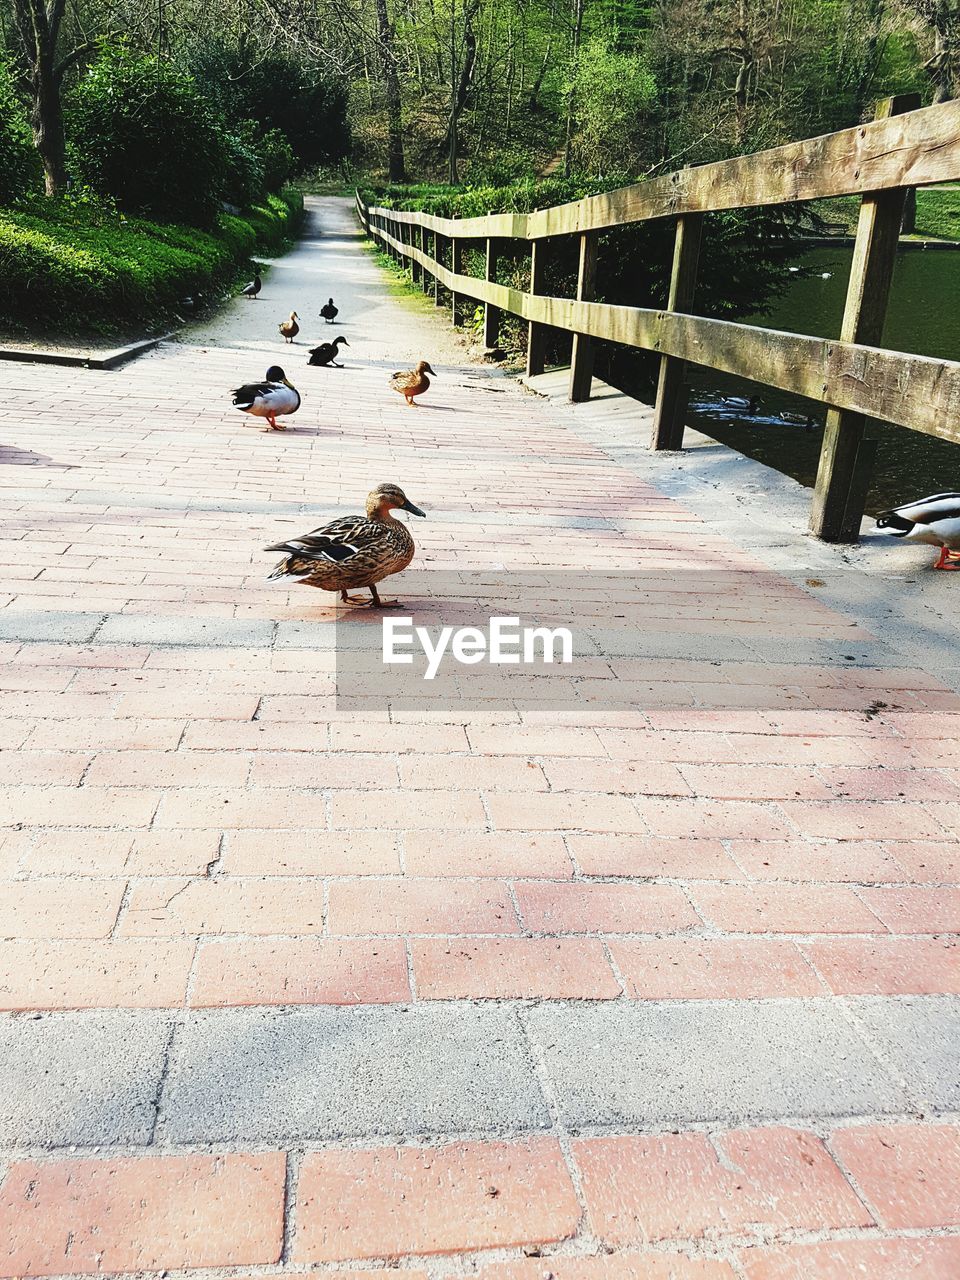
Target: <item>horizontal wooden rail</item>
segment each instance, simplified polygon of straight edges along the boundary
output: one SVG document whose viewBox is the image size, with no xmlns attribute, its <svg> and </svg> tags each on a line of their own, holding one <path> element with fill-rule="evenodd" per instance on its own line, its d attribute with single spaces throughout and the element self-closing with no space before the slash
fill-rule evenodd
<svg viewBox="0 0 960 1280">
<path fill-rule="evenodd" d="M 575 401 L 589 398 L 592 371 L 591 340 L 597 339 L 658 353 L 661 359 L 652 448 L 682 448 L 686 401 L 684 367 L 694 363 L 822 402 L 828 409 L 811 517 L 811 530 L 829 541 L 857 541 L 876 443 L 863 438 L 866 418 L 875 418 L 960 444 L 960 363 L 884 349 L 876 345 L 882 336 L 906 191 L 911 187 L 960 180 L 960 99 L 921 109 L 918 94 L 905 94 L 880 102 L 875 121 L 828 135 L 691 169 L 529 214 L 507 213 L 453 220 L 419 212 L 366 206 L 357 192 L 357 214 L 366 231 L 420 280 L 432 275 L 437 299 L 441 285 L 450 292 L 458 316 L 467 297 L 485 305 L 487 346 L 496 345 L 500 314 L 509 312 L 529 322 L 529 369 L 542 370 L 548 329 L 574 335 L 570 398 Z M 859 194 L 860 213 L 840 339 L 825 339 L 696 316 L 694 310 L 700 231 L 704 213 L 773 205 Z M 668 308 L 659 310 L 591 302 L 598 232 L 664 217 L 674 218 L 677 226 Z M 577 235 L 581 244 L 577 299 L 549 297 L 543 293 L 549 238 Z M 520 242 L 532 253 L 529 293 L 496 282 L 496 262 L 511 242 Z M 472 240 L 486 242 L 485 279 L 462 274 L 463 246 Z M 449 237 L 455 247 L 449 270 L 436 259 L 438 236 Z M 434 257 L 425 250 L 431 232 Z"/>
<path fill-rule="evenodd" d="M 788 203 L 957 180 L 960 175 L 960 103 L 959 99 L 795 143 L 678 172 L 530 214 L 504 213 L 473 218 L 451 219 L 415 212 L 369 208 L 369 214 L 388 213 L 397 222 L 410 222 L 445 235 L 468 239 L 498 238 L 527 240 L 606 229 L 662 217 Z"/>
<path fill-rule="evenodd" d="M 469 297 L 538 324 L 675 357 L 794 393 L 960 443 L 960 363 L 679 313 L 536 295 L 471 276 L 455 274 L 415 246 L 408 246 L 381 227 L 376 236 L 434 275 L 452 293 Z"/>
</svg>

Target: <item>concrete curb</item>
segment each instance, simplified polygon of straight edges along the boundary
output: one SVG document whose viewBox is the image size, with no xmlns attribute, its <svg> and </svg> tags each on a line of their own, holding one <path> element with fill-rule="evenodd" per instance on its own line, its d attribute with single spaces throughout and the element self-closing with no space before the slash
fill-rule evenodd
<svg viewBox="0 0 960 1280">
<path fill-rule="evenodd" d="M 156 337 L 143 340 L 109 351 L 101 355 L 89 355 L 28 350 L 15 348 L 0 347 L 0 360 L 106 370 L 114 369 L 157 347 L 161 343 L 175 337 L 177 331 L 171 331 Z"/>
</svg>

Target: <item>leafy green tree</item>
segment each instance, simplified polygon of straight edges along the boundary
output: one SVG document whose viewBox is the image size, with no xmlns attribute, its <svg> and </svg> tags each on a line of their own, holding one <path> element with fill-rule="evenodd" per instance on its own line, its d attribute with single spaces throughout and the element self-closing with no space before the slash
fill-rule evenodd
<svg viewBox="0 0 960 1280">
<path fill-rule="evenodd" d="M 212 224 L 229 178 L 231 161 L 240 166 L 243 162 L 192 78 L 163 59 L 139 55 L 122 46 L 107 47 L 71 93 L 68 100 L 72 168 L 84 183 L 114 198 L 121 209 L 139 215 L 200 226 Z"/>
<path fill-rule="evenodd" d="M 570 91 L 573 107 L 572 153 L 581 170 L 597 176 L 619 172 L 636 172 L 641 157 L 649 156 L 649 140 L 647 136 L 647 115 L 656 99 L 656 81 L 644 61 L 635 52 L 618 52 L 614 38 L 603 34 L 592 36 L 580 45 L 570 79 Z"/>
<path fill-rule="evenodd" d="M 346 117 L 347 86 L 342 76 L 323 72 L 318 66 L 288 48 L 276 47 L 267 51 L 229 44 L 222 40 L 208 40 L 186 46 L 183 57 L 184 66 L 229 121 L 253 120 L 265 135 L 274 129 L 282 133 L 292 150 L 298 168 L 302 170 L 340 161 L 349 152 L 350 138 Z"/>
</svg>

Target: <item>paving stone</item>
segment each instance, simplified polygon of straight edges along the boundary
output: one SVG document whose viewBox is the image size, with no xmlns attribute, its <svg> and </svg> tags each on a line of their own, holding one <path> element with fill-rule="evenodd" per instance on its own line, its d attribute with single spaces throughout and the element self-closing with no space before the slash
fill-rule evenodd
<svg viewBox="0 0 960 1280">
<path fill-rule="evenodd" d="M 928 1110 L 953 1111 L 960 1109 L 960 1073 L 957 1050 L 960 1039 L 960 998 L 931 997 L 890 1000 L 867 998 L 848 1002 L 856 1017 L 868 1031 L 894 1069 L 906 1079 L 912 1105 Z"/>
<path fill-rule="evenodd" d="M 102 615 L 89 612 L 58 612 L 51 611 L 25 612 L 0 609 L 0 640 L 16 640 L 28 642 L 81 643 L 92 640 L 102 621 Z"/>
<path fill-rule="evenodd" d="M 299 1141 L 407 1133 L 439 1134 L 478 1130 L 489 1133 L 544 1129 L 550 1122 L 519 1025 L 509 1011 L 491 1006 L 427 1005 L 411 1007 L 300 1010 L 281 1013 L 252 1011 L 190 1016 L 177 1034 L 161 1106 L 159 1131 L 167 1141 Z"/>
<path fill-rule="evenodd" d="M 828 1000 L 681 1004 L 663 1003 L 582 1005 L 575 1009 L 562 1003 L 531 1008 L 527 1024 L 541 1046 L 563 1120 L 574 1128 L 592 1125 L 669 1125 L 707 1121 L 739 1123 L 788 1116 L 814 1116 L 895 1112 L 907 1106 L 907 1092 L 875 1058 L 864 1037 L 852 1029 L 842 1010 Z M 878 1036 L 886 1051 L 892 1032 Z"/>
<path fill-rule="evenodd" d="M 40 1016 L 9 1015 L 0 1019 L 0 1147 L 53 1147 L 147 1143 L 151 1135 L 171 1022 L 169 1015 L 138 1014 L 117 1011 Z"/>
<path fill-rule="evenodd" d="M 63 1160 L 50 1163 L 24 1162 L 12 1165 L 0 1193 L 0 1276 L 159 1270 L 168 1268 L 268 1264 L 279 1261 L 283 1238 L 285 1154 L 275 1152 L 252 1155 L 201 1155 Z"/>
</svg>

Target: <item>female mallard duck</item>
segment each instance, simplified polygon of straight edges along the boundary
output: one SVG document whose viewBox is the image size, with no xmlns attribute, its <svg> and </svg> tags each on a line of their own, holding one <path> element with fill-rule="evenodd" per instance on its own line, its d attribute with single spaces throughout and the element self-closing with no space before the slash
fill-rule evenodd
<svg viewBox="0 0 960 1280">
<path fill-rule="evenodd" d="M 939 569 L 960 570 L 960 493 L 945 493 L 930 496 L 922 500 L 902 506 L 880 516 L 876 527 L 890 535 L 904 540 L 940 546 L 942 554 L 932 568 Z"/>
<path fill-rule="evenodd" d="M 298 315 L 295 311 L 292 311 L 288 319 L 278 325 L 279 331 L 287 343 L 292 343 L 299 332 Z"/>
<path fill-rule="evenodd" d="M 316 366 L 329 366 L 341 368 L 345 366 L 337 363 L 336 357 L 339 353 L 338 349 L 340 345 L 348 346 L 350 345 L 343 336 L 338 336 L 333 342 L 321 344 L 310 351 L 309 365 Z"/>
<path fill-rule="evenodd" d="M 266 430 L 286 430 L 285 426 L 276 422 L 276 416 L 293 414 L 299 409 L 301 402 L 300 394 L 287 379 L 283 369 L 278 366 L 272 366 L 267 370 L 264 382 L 243 385 L 233 392 L 233 405 L 244 412 L 267 419 L 270 425 Z"/>
<path fill-rule="evenodd" d="M 404 396 L 408 405 L 414 407 L 415 403 L 414 397 L 421 395 L 430 387 L 430 380 L 426 374 L 437 376 L 429 363 L 421 360 L 412 371 L 395 372 L 388 381 L 391 388 Z"/>
<path fill-rule="evenodd" d="M 425 512 L 411 503 L 396 484 L 381 484 L 367 496 L 365 516 L 345 516 L 302 537 L 270 546 L 265 550 L 285 552 L 286 556 L 269 575 L 269 579 L 293 578 L 300 583 L 340 593 L 341 601 L 352 604 L 366 603 L 347 594 L 351 588 L 369 588 L 373 607 L 395 606 L 398 601 L 382 601 L 378 594 L 376 583 L 405 569 L 414 557 L 415 544 L 406 526 L 390 513 L 397 508 L 424 518 Z"/>
</svg>

